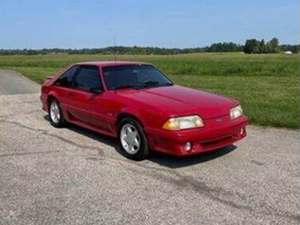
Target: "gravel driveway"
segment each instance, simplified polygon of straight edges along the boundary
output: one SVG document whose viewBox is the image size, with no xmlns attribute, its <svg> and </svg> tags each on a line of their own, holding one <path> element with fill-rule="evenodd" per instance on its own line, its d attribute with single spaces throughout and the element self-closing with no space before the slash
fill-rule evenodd
<svg viewBox="0 0 300 225">
<path fill-rule="evenodd" d="M 119 154 L 115 140 L 74 126 L 60 129 L 56 129 L 50 126 L 45 113 L 41 109 L 38 93 L 27 93 L 38 91 L 39 87 L 30 81 L 21 81 L 26 79 L 8 71 L 0 71 L 0 224 L 106 224 L 158 224 L 197 224 L 300 224 L 300 218 L 300 183 L 299 156 L 300 136 L 298 131 L 249 126 L 247 138 L 236 145 L 213 153 L 180 159 L 162 155 L 154 154 L 147 160 L 140 162 L 129 161 Z M 23 87 L 14 93 L 15 86 L 9 83 L 16 82 Z M 14 90 L 7 90 L 7 81 Z"/>
</svg>

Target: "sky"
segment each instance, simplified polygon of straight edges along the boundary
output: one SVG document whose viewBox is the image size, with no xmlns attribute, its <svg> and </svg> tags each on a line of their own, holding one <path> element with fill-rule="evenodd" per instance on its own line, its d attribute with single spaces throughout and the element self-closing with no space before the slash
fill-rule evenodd
<svg viewBox="0 0 300 225">
<path fill-rule="evenodd" d="M 0 0 L 0 48 L 6 49 L 19 48 L 100 48 L 114 45 L 133 46 L 152 46 L 174 48 L 199 47 L 207 46 L 215 42 L 231 41 L 242 44 L 246 39 L 253 38 L 269 40 L 273 37 L 278 37 L 281 43 L 295 44 L 300 42 L 300 0 L 192 0 L 96 0 Z"/>
</svg>

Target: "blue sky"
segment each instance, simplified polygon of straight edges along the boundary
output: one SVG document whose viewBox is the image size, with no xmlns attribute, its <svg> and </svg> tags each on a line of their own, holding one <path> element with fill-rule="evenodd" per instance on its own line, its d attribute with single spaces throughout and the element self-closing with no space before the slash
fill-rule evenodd
<svg viewBox="0 0 300 225">
<path fill-rule="evenodd" d="M 278 37 L 282 43 L 299 43 L 300 33 L 300 22 L 299 18 L 300 0 L 223 0 L 138 0 L 90 0 L 86 1 L 82 0 L 0 0 L 0 48 L 81 48 L 85 47 L 89 48 L 111 46 L 115 36 L 117 45 L 137 46 L 182 47 L 206 46 L 214 42 L 231 41 L 242 43 L 249 38 L 270 39 L 274 36 Z"/>
</svg>

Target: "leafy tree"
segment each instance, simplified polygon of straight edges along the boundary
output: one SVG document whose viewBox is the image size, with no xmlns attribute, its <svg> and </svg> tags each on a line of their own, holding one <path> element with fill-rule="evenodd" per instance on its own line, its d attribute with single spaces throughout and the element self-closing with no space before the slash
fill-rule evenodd
<svg viewBox="0 0 300 225">
<path fill-rule="evenodd" d="M 247 40 L 244 47 L 244 52 L 249 54 L 254 53 L 276 53 L 280 52 L 281 49 L 279 45 L 279 41 L 277 38 L 273 38 L 268 42 L 266 44 L 263 38 L 261 41 L 254 39 Z"/>
<path fill-rule="evenodd" d="M 300 45 L 292 45 L 286 44 L 288 45 L 281 45 L 280 48 L 282 51 L 290 51 L 294 53 L 296 53 L 300 52 Z"/>
<path fill-rule="evenodd" d="M 261 53 L 266 53 L 266 47 L 264 39 L 263 38 L 260 42 L 259 51 Z"/>
<path fill-rule="evenodd" d="M 249 39 L 248 41 L 247 39 L 244 47 L 244 52 L 249 54 L 254 53 L 260 53 L 260 42 L 258 40 L 254 39 Z"/>
<path fill-rule="evenodd" d="M 223 43 L 219 42 L 221 43 L 215 43 L 213 44 L 209 47 L 207 49 L 208 52 L 231 52 L 242 51 L 242 46 L 234 43 L 232 42 L 221 42 Z"/>
<path fill-rule="evenodd" d="M 272 38 L 270 42 L 269 43 L 271 50 L 272 53 L 275 53 L 280 51 L 279 44 L 279 40 L 276 38 Z"/>
<path fill-rule="evenodd" d="M 108 47 L 104 48 L 78 49 L 58 49 L 60 48 L 44 49 L 0 49 L 0 55 L 26 55 L 49 54 L 115 54 L 119 55 L 126 54 L 142 54 L 146 55 L 155 54 L 165 55 L 170 54 L 197 53 L 206 52 L 230 52 L 243 51 L 246 53 L 275 53 L 281 51 L 291 51 L 294 53 L 300 52 L 300 45 L 279 45 L 279 40 L 276 38 L 274 38 L 268 42 L 263 39 L 260 41 L 255 39 L 251 39 L 247 40 L 244 46 L 231 42 L 223 42 L 215 43 L 207 47 L 187 48 L 182 49 L 178 48 L 169 48 L 147 47 L 143 47 L 135 46 L 131 47 L 121 46 Z"/>
</svg>

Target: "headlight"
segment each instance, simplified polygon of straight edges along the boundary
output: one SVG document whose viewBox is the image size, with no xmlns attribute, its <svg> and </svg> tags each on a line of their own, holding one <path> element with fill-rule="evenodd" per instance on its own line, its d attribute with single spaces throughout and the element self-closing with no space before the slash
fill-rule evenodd
<svg viewBox="0 0 300 225">
<path fill-rule="evenodd" d="M 243 115 L 243 111 L 240 105 L 239 105 L 235 107 L 230 110 L 230 115 L 231 119 L 235 119 Z"/>
<path fill-rule="evenodd" d="M 164 129 L 171 130 L 177 130 L 193 128 L 199 127 L 203 127 L 204 125 L 203 121 L 199 116 L 195 115 L 193 116 L 188 116 L 182 117 L 170 118 L 163 126 Z"/>
</svg>

